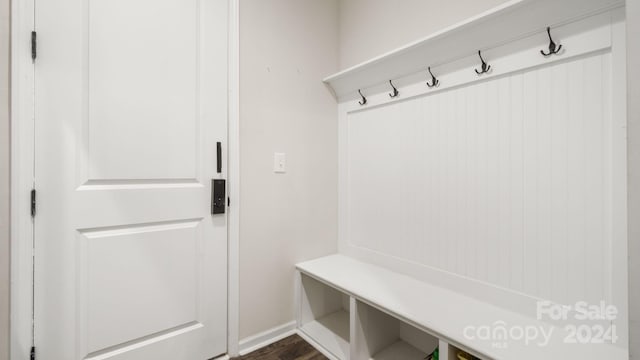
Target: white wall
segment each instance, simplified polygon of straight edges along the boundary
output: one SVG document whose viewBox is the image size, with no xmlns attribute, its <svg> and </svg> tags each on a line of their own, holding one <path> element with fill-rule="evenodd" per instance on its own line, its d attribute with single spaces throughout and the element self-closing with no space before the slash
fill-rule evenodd
<svg viewBox="0 0 640 360">
<path fill-rule="evenodd" d="M 10 13 L 9 0 L 0 0 L 0 360 L 8 359 L 9 315 L 9 245 L 9 143 L 10 136 L 9 127 L 9 48 L 10 32 L 9 23 Z"/>
<path fill-rule="evenodd" d="M 640 0 L 627 0 L 627 41 L 628 109 L 628 166 L 629 176 L 628 180 L 629 188 L 628 200 L 629 212 L 629 264 L 630 272 L 629 276 L 630 308 L 630 350 L 632 359 L 640 359 L 640 220 L 640 107 L 640 103 L 636 100 L 640 99 L 640 70 L 638 66 L 640 62 L 640 43 L 638 39 L 640 35 Z"/>
<path fill-rule="evenodd" d="M 337 104 L 320 79 L 338 70 L 337 0 L 241 0 L 240 5 L 240 189 L 241 193 L 240 236 L 240 340 L 294 320 L 294 263 L 337 252 Z M 274 174 L 273 170 L 273 152 L 285 152 L 287 156 L 287 174 Z"/>
<path fill-rule="evenodd" d="M 434 32 L 492 8 L 507 1 L 505 0 L 404 0 L 399 1 L 379 0 L 340 0 L 340 68 L 347 68 L 426 36 Z"/>
</svg>

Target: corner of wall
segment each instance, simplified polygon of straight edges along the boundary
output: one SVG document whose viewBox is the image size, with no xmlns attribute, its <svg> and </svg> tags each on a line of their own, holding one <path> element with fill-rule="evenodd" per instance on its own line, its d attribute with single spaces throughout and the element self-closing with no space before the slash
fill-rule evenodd
<svg viewBox="0 0 640 360">
<path fill-rule="evenodd" d="M 0 0 L 0 72 L 4 75 L 0 76 L 0 360 L 9 360 L 9 337 L 10 327 L 9 323 L 10 285 L 10 229 L 9 225 L 10 219 L 9 211 L 10 197 L 10 122 L 9 107 L 10 92 L 9 88 L 10 70 L 10 0 Z"/>
<path fill-rule="evenodd" d="M 640 44 L 637 40 L 640 35 L 640 0 L 627 0 L 626 4 L 627 18 L 627 57 L 628 111 L 627 115 L 628 127 L 628 237 L 629 277 L 630 332 L 629 336 L 630 342 L 630 359 L 640 359 L 640 221 L 640 184 L 640 145 L 640 105 L 637 100 L 640 96 L 640 69 L 636 66 L 640 61 Z"/>
</svg>

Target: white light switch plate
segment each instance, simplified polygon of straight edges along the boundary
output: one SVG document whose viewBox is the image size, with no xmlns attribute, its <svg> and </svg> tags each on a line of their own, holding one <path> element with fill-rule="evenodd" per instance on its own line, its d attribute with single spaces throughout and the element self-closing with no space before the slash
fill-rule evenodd
<svg viewBox="0 0 640 360">
<path fill-rule="evenodd" d="M 286 154 L 284 153 L 274 153 L 274 173 L 286 173 Z"/>
</svg>

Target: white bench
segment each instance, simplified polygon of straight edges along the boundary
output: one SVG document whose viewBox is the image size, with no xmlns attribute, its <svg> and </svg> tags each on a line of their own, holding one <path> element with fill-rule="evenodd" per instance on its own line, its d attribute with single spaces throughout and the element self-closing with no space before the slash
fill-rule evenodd
<svg viewBox="0 0 640 360">
<path fill-rule="evenodd" d="M 299 283 L 297 294 L 299 305 L 297 317 L 299 334 L 330 358 L 340 360 L 407 360 L 412 359 L 421 360 L 439 344 L 441 360 L 454 360 L 458 348 L 483 359 L 533 360 L 550 359 L 567 359 L 620 360 L 629 358 L 626 350 L 609 344 L 589 345 L 575 345 L 563 343 L 567 333 L 563 329 L 472 298 L 386 269 L 341 255 L 334 255 L 297 264 Z M 553 328 L 553 335 L 549 344 L 543 347 L 533 344 L 525 345 L 524 341 L 509 341 L 505 349 L 495 342 L 479 340 L 473 336 L 474 332 L 464 329 L 469 326 L 493 326 L 498 321 L 503 321 L 507 328 L 515 325 Z"/>
</svg>

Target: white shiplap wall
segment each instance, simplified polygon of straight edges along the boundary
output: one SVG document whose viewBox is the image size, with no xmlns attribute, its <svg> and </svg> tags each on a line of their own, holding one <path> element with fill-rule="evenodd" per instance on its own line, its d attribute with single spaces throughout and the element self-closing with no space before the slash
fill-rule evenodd
<svg viewBox="0 0 640 360">
<path fill-rule="evenodd" d="M 347 117 L 346 237 L 351 245 L 536 297 L 566 303 L 582 300 L 593 302 L 611 299 L 612 179 L 611 55 L 608 50 L 403 101 L 349 113 Z"/>
</svg>

